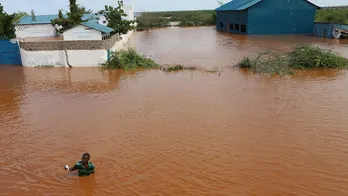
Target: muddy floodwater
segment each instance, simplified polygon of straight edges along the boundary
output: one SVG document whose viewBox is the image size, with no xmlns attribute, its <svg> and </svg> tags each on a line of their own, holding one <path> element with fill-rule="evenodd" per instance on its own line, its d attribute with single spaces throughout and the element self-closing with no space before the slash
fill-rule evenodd
<svg viewBox="0 0 348 196">
<path fill-rule="evenodd" d="M 256 76 L 244 70 L 230 68 L 245 55 L 253 55 L 264 50 L 289 50 L 294 44 L 308 42 L 332 48 L 343 55 L 348 55 L 348 42 L 343 40 L 330 40 L 301 36 L 261 36 L 247 37 L 218 33 L 211 27 L 198 28 L 170 28 L 136 33 L 129 44 L 141 52 L 164 64 L 181 63 L 188 65 L 198 65 L 208 69 L 217 67 L 221 69 L 220 74 L 200 71 L 187 71 L 168 74 L 155 70 L 101 72 L 99 68 L 25 68 L 17 66 L 0 66 L 0 196 L 57 195 L 61 196 L 158 195 L 172 196 L 185 195 L 210 196 L 214 195 L 239 196 L 277 196 L 282 195 L 315 196 L 347 196 L 348 189 L 348 76 L 346 71 L 327 70 L 305 71 L 293 76 L 279 77 Z M 91 153 L 91 160 L 96 166 L 96 173 L 88 177 L 79 177 L 62 169 L 65 164 L 73 165 L 85 151 Z"/>
</svg>

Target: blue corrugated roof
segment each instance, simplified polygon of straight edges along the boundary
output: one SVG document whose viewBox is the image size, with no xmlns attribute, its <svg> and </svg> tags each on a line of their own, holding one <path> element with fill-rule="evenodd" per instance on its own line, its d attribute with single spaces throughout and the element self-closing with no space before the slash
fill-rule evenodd
<svg viewBox="0 0 348 196">
<path fill-rule="evenodd" d="M 263 0 L 232 0 L 232 1 L 223 5 L 216 9 L 218 11 L 236 10 L 243 10 L 248 8 L 262 1 Z"/>
<path fill-rule="evenodd" d="M 28 16 L 25 16 L 19 20 L 17 24 L 25 25 L 32 24 L 47 24 L 51 23 L 51 20 L 53 20 L 59 17 L 57 16 L 59 15 L 38 15 L 36 16 L 36 20 L 34 21 L 32 20 L 32 16 L 26 15 Z"/>
<path fill-rule="evenodd" d="M 84 22 L 80 24 L 83 25 L 87 27 L 91 28 L 104 33 L 109 33 L 113 31 L 113 29 L 106 26 L 102 25 L 98 23 L 90 22 Z"/>
<path fill-rule="evenodd" d="M 239 10 L 244 10 L 249 8 L 262 1 L 264 0 L 232 0 L 232 1 L 223 5 L 216 9 L 216 11 L 220 11 Z M 307 0 L 309 3 L 317 7 L 317 8 L 321 8 L 320 7 Z"/>
<path fill-rule="evenodd" d="M 50 24 L 51 22 L 51 20 L 58 18 L 58 15 L 37 15 L 35 21 L 32 20 L 32 16 L 25 16 L 19 20 L 17 24 L 23 25 L 36 24 Z M 87 20 L 90 22 L 97 22 L 100 16 L 102 16 L 103 15 L 92 13 L 90 14 L 85 14 L 82 16 L 82 20 Z M 65 19 L 67 16 L 68 15 L 64 15 Z"/>
</svg>

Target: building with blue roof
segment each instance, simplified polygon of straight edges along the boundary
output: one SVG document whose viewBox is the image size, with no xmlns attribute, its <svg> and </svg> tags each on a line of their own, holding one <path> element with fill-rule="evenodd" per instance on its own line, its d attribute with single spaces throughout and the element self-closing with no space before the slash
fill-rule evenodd
<svg viewBox="0 0 348 196">
<path fill-rule="evenodd" d="M 65 30 L 63 33 L 63 39 L 66 40 L 102 40 L 106 39 L 110 37 L 110 33 L 114 31 L 115 30 L 104 25 L 91 21 L 87 21 L 89 22 L 84 22 L 70 29 Z"/>
<path fill-rule="evenodd" d="M 218 31 L 240 34 L 248 34 L 252 35 L 263 34 L 312 34 L 316 11 L 320 7 L 306 0 L 232 0 L 232 1 L 223 5 L 216 9 L 216 27 Z"/>
<path fill-rule="evenodd" d="M 26 15 L 19 20 L 15 25 L 16 32 L 17 38 L 33 38 L 52 37 L 56 36 L 56 27 L 52 25 L 51 21 L 58 18 L 58 15 L 36 15 L 35 19 L 33 20 L 32 16 Z M 106 26 L 108 23 L 106 19 L 103 15 L 96 13 L 91 13 L 89 14 L 85 14 L 81 17 L 83 21 L 88 21 L 81 24 L 87 28 L 92 29 L 99 32 L 104 35 L 109 34 L 112 29 Z M 67 15 L 62 16 L 67 18 Z"/>
</svg>

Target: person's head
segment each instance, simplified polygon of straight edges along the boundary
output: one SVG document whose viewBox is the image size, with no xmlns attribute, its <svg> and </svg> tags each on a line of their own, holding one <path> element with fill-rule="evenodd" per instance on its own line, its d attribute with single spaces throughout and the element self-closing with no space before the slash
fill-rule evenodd
<svg viewBox="0 0 348 196">
<path fill-rule="evenodd" d="M 90 159 L 90 154 L 88 153 L 84 153 L 82 156 L 82 162 L 84 163 L 88 163 L 88 162 Z"/>
</svg>

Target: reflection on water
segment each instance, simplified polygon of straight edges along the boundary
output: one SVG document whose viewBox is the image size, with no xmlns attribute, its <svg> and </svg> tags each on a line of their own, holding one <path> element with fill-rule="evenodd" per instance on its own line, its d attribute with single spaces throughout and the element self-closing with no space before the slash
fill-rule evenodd
<svg viewBox="0 0 348 196">
<path fill-rule="evenodd" d="M 220 76 L 203 72 L 187 71 L 169 74 L 156 70 L 146 70 L 129 72 L 119 71 L 104 72 L 97 68 L 71 69 L 67 68 L 39 69 L 2 66 L 0 70 L 0 176 L 0 195 L 99 195 L 285 195 L 345 196 L 347 192 L 348 164 L 348 120 L 348 81 L 347 72 L 332 70 L 306 70 L 293 76 L 275 77 L 253 75 L 246 70 L 225 69 Z M 158 61 L 165 63 L 175 63 L 200 64 L 204 67 L 226 67 L 242 55 L 253 54 L 261 49 L 283 44 L 269 41 L 263 45 L 259 39 L 234 42 L 239 37 L 217 33 L 209 28 L 170 28 L 136 34 L 131 45 L 143 52 L 151 55 Z M 85 151 L 91 153 L 91 160 L 96 166 L 96 175 L 80 178 L 63 170 L 65 164 L 73 165 Z"/>
</svg>

